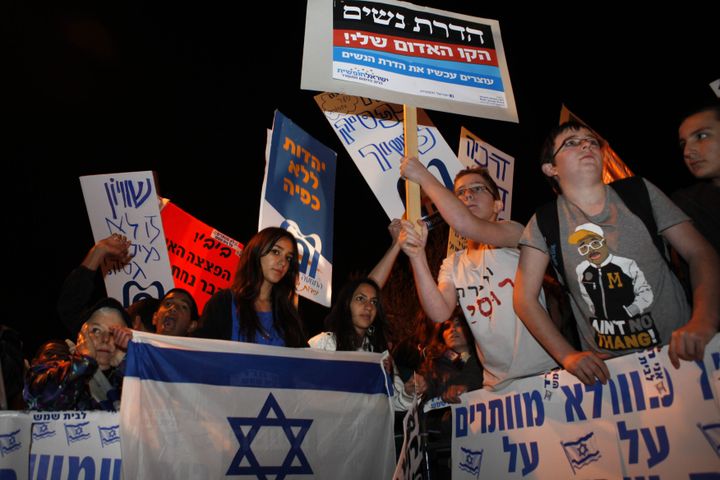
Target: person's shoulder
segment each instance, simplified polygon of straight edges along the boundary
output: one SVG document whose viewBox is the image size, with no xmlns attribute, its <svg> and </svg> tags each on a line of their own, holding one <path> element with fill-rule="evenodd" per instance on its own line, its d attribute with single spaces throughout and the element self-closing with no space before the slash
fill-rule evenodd
<svg viewBox="0 0 720 480">
<path fill-rule="evenodd" d="M 644 184 L 647 191 L 651 199 L 655 197 L 655 198 L 659 196 L 667 199 L 667 194 L 659 187 L 651 181 L 644 177 L 636 177 L 641 179 Z"/>
<path fill-rule="evenodd" d="M 232 291 L 229 289 L 222 289 L 217 291 L 208 299 L 203 308 L 200 316 L 202 325 L 196 329 L 196 333 L 203 332 L 207 326 L 208 322 L 213 323 L 214 319 L 223 319 L 231 313 L 232 299 Z"/>
<path fill-rule="evenodd" d="M 672 193 L 670 197 L 674 200 L 695 197 L 698 195 L 711 193 L 720 194 L 720 188 L 716 186 L 711 182 L 699 181 L 701 182 L 696 182 L 689 186 L 677 190 Z"/>
<path fill-rule="evenodd" d="M 467 248 L 462 249 L 454 251 L 447 254 L 442 263 L 444 264 L 447 263 L 451 263 L 460 258 L 467 253 Z"/>
<path fill-rule="evenodd" d="M 469 261 L 468 253 L 468 249 L 464 247 L 464 249 L 453 252 L 447 255 L 441 264 L 441 268 L 448 268 L 452 269 L 456 267 L 460 263 Z"/>
<path fill-rule="evenodd" d="M 323 350 L 336 350 L 336 343 L 335 336 L 333 332 L 321 332 L 308 340 L 308 344 L 311 348 Z"/>
<path fill-rule="evenodd" d="M 232 290 L 230 289 L 222 289 L 215 292 L 208 301 L 208 303 L 212 301 L 220 302 L 221 301 L 225 301 L 229 300 L 232 296 Z"/>
</svg>

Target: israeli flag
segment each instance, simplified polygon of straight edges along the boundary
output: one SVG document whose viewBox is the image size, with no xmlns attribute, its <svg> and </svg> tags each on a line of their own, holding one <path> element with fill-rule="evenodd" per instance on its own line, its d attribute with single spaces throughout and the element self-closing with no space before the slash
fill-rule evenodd
<svg viewBox="0 0 720 480">
<path fill-rule="evenodd" d="M 0 434 L 0 455 L 4 457 L 5 455 L 13 452 L 20 449 L 22 447 L 22 443 L 18 439 L 20 435 L 21 429 L 19 429 L 12 432 L 4 433 Z"/>
<path fill-rule="evenodd" d="M 100 434 L 101 446 L 103 447 L 111 445 L 120 441 L 119 429 L 119 425 L 114 425 L 107 427 L 102 427 L 98 426 L 99 436 Z"/>
<path fill-rule="evenodd" d="M 481 468 L 481 464 L 484 450 L 482 449 L 478 451 L 461 447 L 460 448 L 462 454 L 458 466 L 459 470 L 472 474 L 476 479 L 479 478 Z"/>
<path fill-rule="evenodd" d="M 602 456 L 598 449 L 596 440 L 594 437 L 594 431 L 590 433 L 574 441 L 566 442 L 561 442 L 563 448 L 569 463 L 572 469 L 574 474 L 580 469 L 592 462 L 596 461 Z"/>
<path fill-rule="evenodd" d="M 68 446 L 72 443 L 81 441 L 89 439 L 91 435 L 87 430 L 90 422 L 82 422 L 84 423 L 70 424 L 65 424 L 65 430 L 67 442 Z"/>
<path fill-rule="evenodd" d="M 129 345 L 120 416 L 124 478 L 219 478 L 227 476 L 264 479 L 269 478 L 391 478 L 394 469 L 393 416 L 380 354 L 360 352 L 327 352 L 308 349 L 294 349 L 225 341 L 162 336 L 135 332 L 133 340 Z"/>
<path fill-rule="evenodd" d="M 32 422 L 33 422 L 30 414 L 14 411 L 0 411 L 0 479 L 24 479 L 28 478 L 28 461 L 30 453 Z"/>
</svg>

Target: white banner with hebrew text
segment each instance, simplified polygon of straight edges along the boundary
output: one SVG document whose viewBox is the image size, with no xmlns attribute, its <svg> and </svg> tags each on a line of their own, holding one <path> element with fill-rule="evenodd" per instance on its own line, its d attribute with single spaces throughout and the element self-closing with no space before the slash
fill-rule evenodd
<svg viewBox="0 0 720 480">
<path fill-rule="evenodd" d="M 324 93 L 316 96 L 315 100 L 390 219 L 401 218 L 405 211 L 405 195 L 404 180 L 400 178 L 399 166 L 404 154 L 403 111 L 402 105 L 392 104 L 371 99 L 330 93 Z M 454 177 L 463 167 L 452 150 L 434 125 L 422 110 L 418 110 L 418 158 L 438 180 L 452 190 Z M 434 213 L 425 209 L 424 215 Z"/>
<path fill-rule="evenodd" d="M 72 480 L 81 478 L 85 480 L 112 480 L 120 479 L 122 465 L 119 426 L 119 415 L 114 412 L 92 411 L 65 411 L 61 412 L 30 412 L 33 421 L 32 430 L 32 444 L 29 465 L 29 479 L 34 480 Z"/>
<path fill-rule="evenodd" d="M 5 479 L 26 480 L 28 477 L 28 460 L 31 443 L 31 432 L 32 420 L 26 413 L 13 411 L 0 411 L 0 479 Z"/>
<path fill-rule="evenodd" d="M 565 478 L 664 479 L 689 478 L 693 479 L 720 478 L 720 411 L 718 400 L 720 381 L 720 333 L 706 347 L 705 362 L 682 362 L 679 371 L 670 364 L 665 347 L 613 359 L 606 362 L 611 374 L 608 384 L 584 385 L 566 371 L 556 371 L 540 376 L 517 380 L 502 391 L 496 393 L 480 390 L 462 396 L 463 403 L 453 407 L 452 463 L 454 479 L 498 478 L 549 479 Z"/>
</svg>

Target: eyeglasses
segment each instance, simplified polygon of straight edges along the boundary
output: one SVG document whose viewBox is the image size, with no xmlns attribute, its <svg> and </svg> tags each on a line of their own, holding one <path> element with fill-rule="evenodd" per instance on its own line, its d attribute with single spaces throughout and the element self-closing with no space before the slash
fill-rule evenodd
<svg viewBox="0 0 720 480">
<path fill-rule="evenodd" d="M 583 142 L 587 141 L 590 147 L 599 148 L 602 146 L 602 142 L 597 138 L 593 136 L 580 137 L 572 136 L 565 139 L 555 152 L 553 153 L 552 158 L 553 158 L 565 147 L 573 149 L 581 146 Z"/>
<path fill-rule="evenodd" d="M 604 245 L 605 241 L 603 238 L 598 240 L 593 240 L 587 244 L 579 246 L 577 250 L 578 250 L 579 254 L 584 256 L 591 250 L 589 249 L 598 250 Z"/>
<path fill-rule="evenodd" d="M 88 332 L 93 339 L 103 342 L 107 341 L 110 338 L 112 334 L 110 330 L 107 330 L 97 325 L 89 326 Z"/>
<path fill-rule="evenodd" d="M 488 186 L 481 184 L 470 185 L 461 187 L 456 190 L 455 194 L 458 199 L 462 199 L 468 191 L 473 197 L 481 192 L 485 192 L 491 195 L 493 195 Z"/>
<path fill-rule="evenodd" d="M 357 295 L 352 299 L 356 302 L 357 302 L 363 306 L 364 306 L 369 303 L 372 307 L 377 307 L 379 302 L 377 298 L 369 298 L 364 295 L 360 294 L 361 295 Z"/>
</svg>

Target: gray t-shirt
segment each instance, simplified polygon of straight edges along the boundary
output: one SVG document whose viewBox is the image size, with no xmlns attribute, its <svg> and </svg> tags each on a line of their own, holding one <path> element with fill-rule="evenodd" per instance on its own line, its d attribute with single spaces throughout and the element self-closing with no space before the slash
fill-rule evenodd
<svg viewBox="0 0 720 480">
<path fill-rule="evenodd" d="M 562 195 L 557 200 L 560 240 L 565 271 L 564 275 L 571 294 L 571 304 L 577 323 L 583 349 L 618 355 L 668 343 L 673 331 L 688 322 L 691 312 L 681 285 L 656 247 L 642 220 L 630 211 L 612 188 L 606 186 L 607 200 L 603 212 L 589 217 Z M 656 187 L 646 181 L 658 233 L 690 219 Z M 548 253 L 548 248 L 533 215 L 519 243 Z"/>
</svg>

